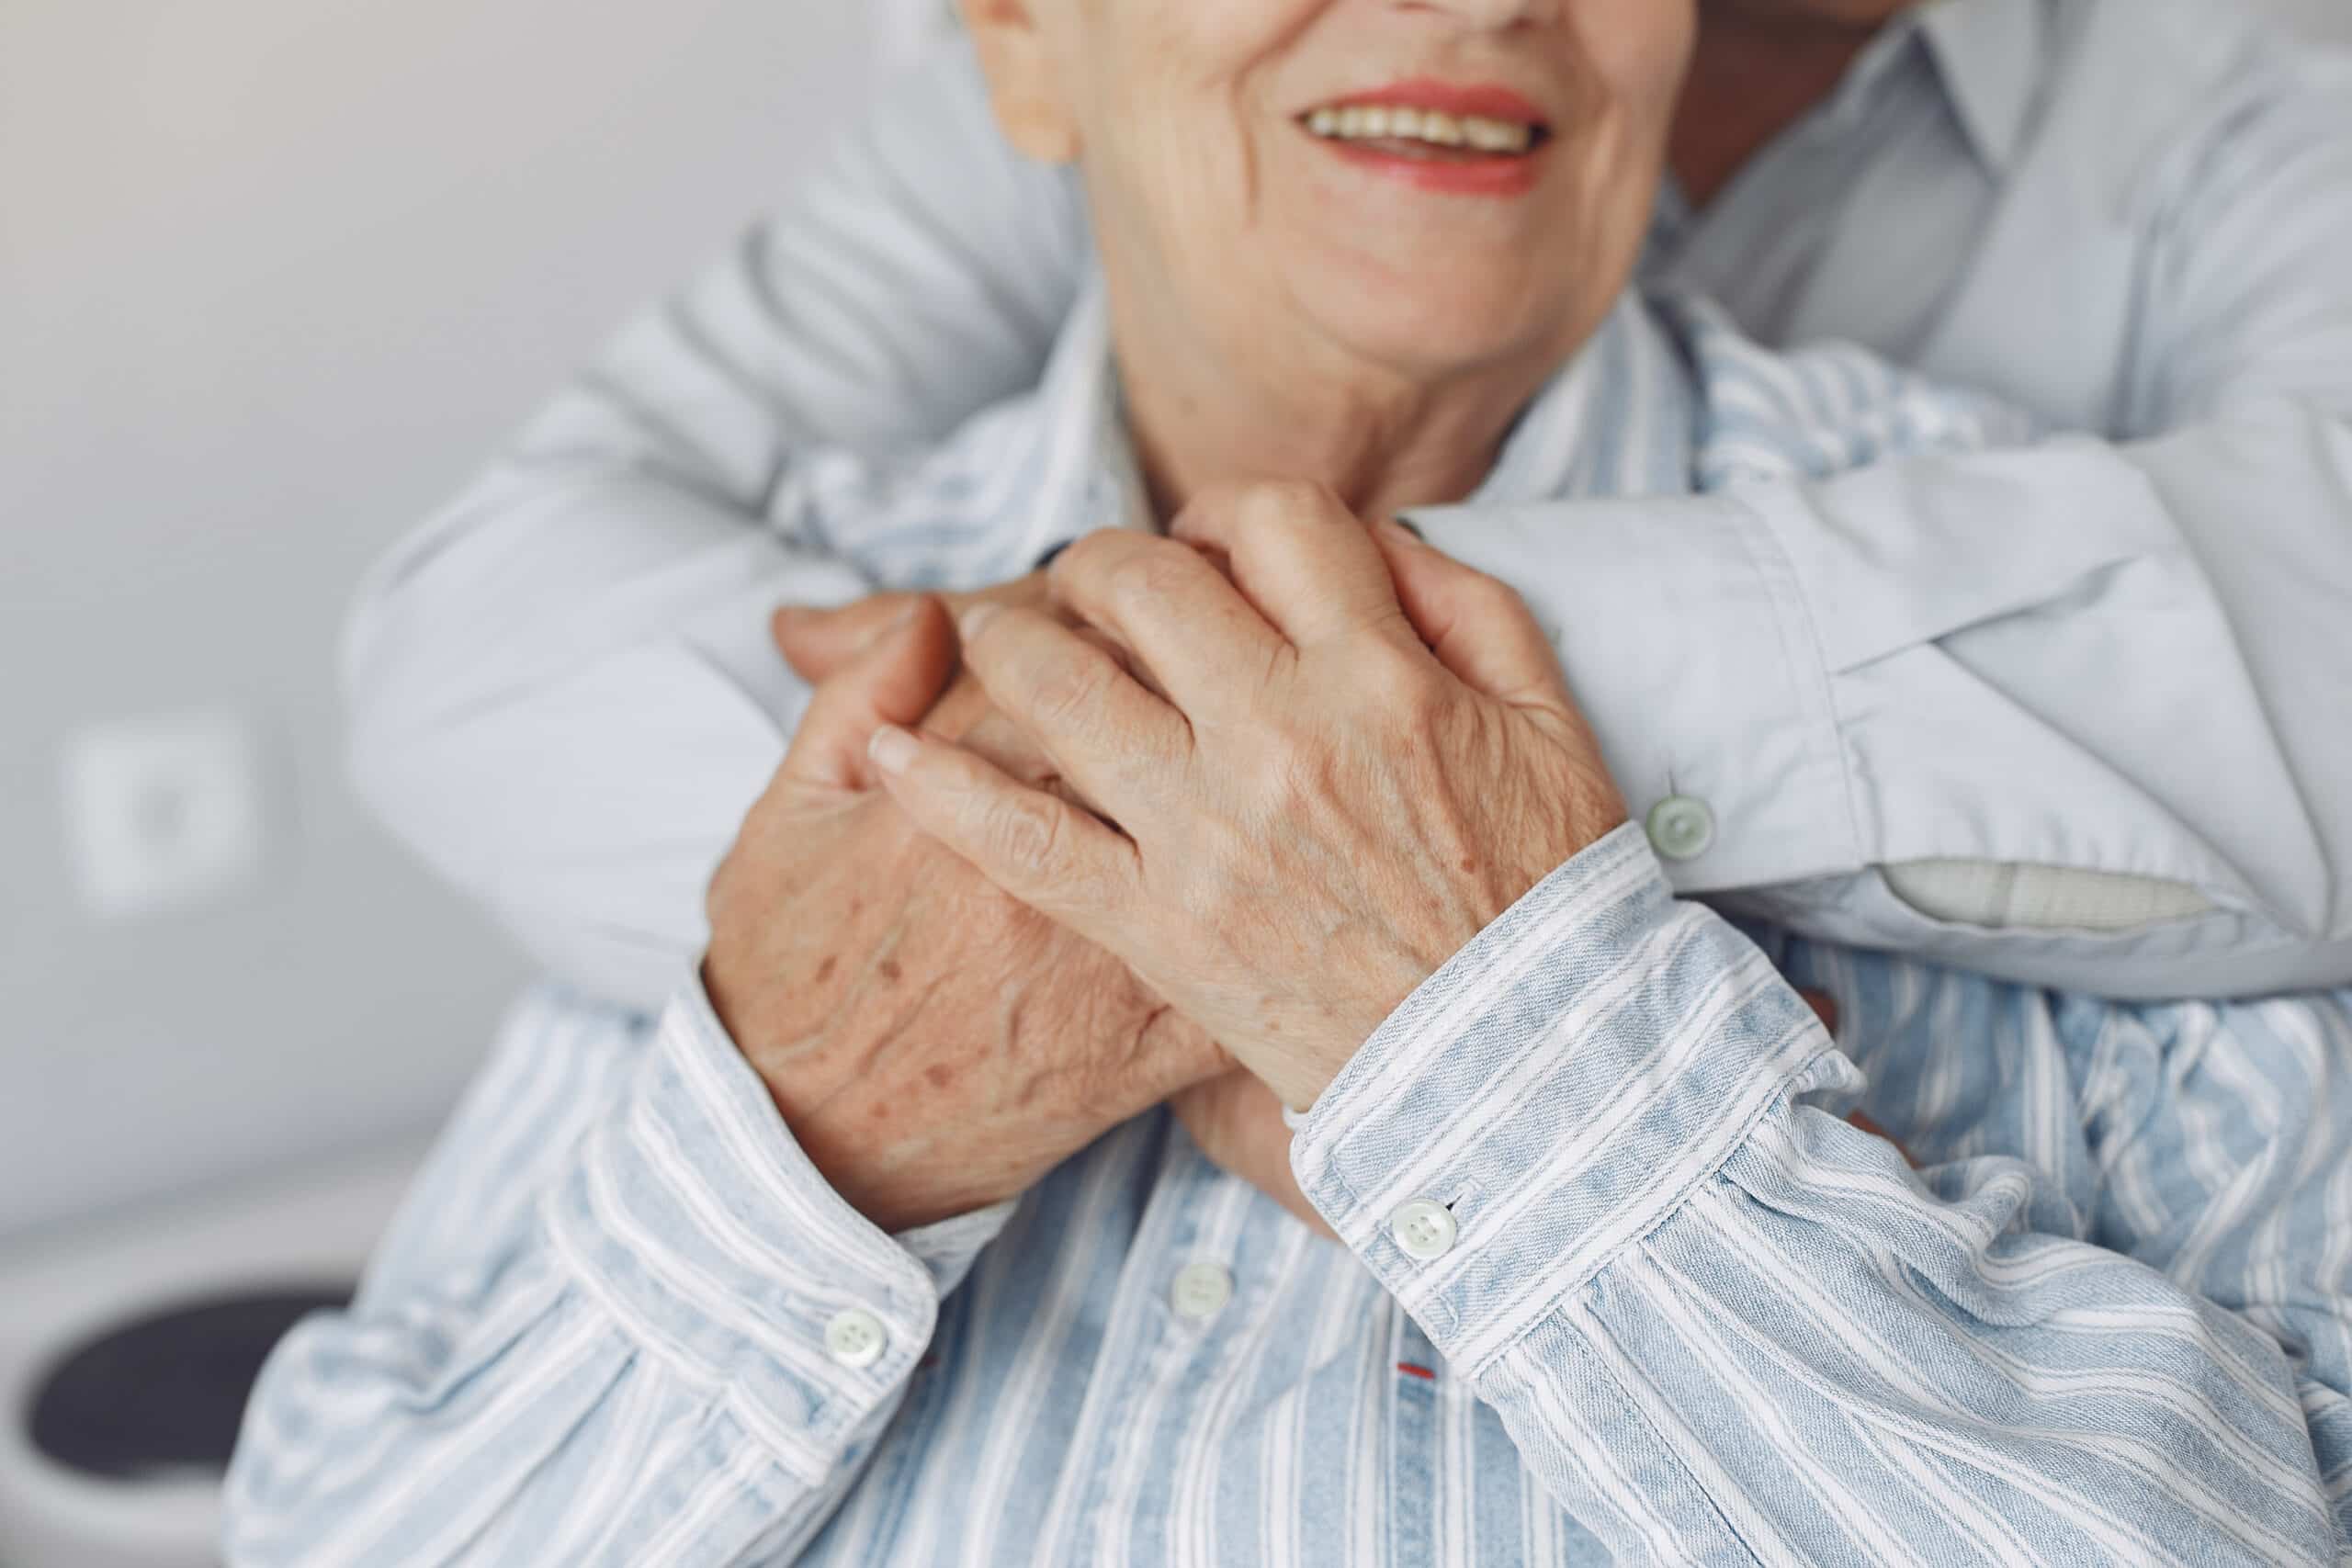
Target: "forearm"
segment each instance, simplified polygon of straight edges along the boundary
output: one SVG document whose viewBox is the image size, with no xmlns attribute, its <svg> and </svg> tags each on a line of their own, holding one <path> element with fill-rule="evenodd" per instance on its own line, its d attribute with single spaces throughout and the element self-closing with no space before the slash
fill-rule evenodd
<svg viewBox="0 0 2352 1568">
<path fill-rule="evenodd" d="M 639 1026 L 549 1003 L 526 1010 L 450 1133 L 351 1313 L 311 1319 L 275 1352 L 254 1397 L 228 1489 L 227 1556 L 237 1564 L 282 1562 L 788 1562 L 854 1481 L 927 1342 L 938 1299 L 968 1264 L 969 1251 L 930 1264 L 864 1223 L 800 1162 L 750 1071 L 691 998 L 672 1009 L 648 1054 Z M 828 1353 L 828 1326 L 845 1309 L 869 1310 L 884 1337 L 879 1353 L 861 1366 Z M 494 1238 L 475 1229 L 512 1216 Z"/>
<path fill-rule="evenodd" d="M 1434 544 L 1515 584 L 1556 638 L 1571 680 L 1636 816 L 1670 795 L 1702 801 L 1713 817 L 1713 842 L 1668 870 L 1681 892 L 1727 897 L 1809 935 L 1907 952 L 2015 978 L 2124 996 L 2254 994 L 2352 979 L 2352 735 L 2336 716 L 2352 682 L 2352 623 L 2331 608 L 2352 591 L 2352 431 L 2309 408 L 2278 402 L 2138 446 L 2069 441 L 2014 451 L 1896 457 L 1826 479 L 1790 475 L 1695 499 L 1431 513 L 1419 519 Z"/>
<path fill-rule="evenodd" d="M 497 520 L 380 575 L 356 616 L 346 660 L 351 767 L 361 795 L 403 841 L 452 883 L 489 905 L 540 963 L 589 994 L 651 1012 L 685 977 L 707 936 L 702 894 L 711 873 L 782 755 L 807 694 L 766 640 L 767 615 L 778 602 L 836 603 L 865 589 L 858 574 L 647 479 L 605 479 L 503 495 Z"/>
<path fill-rule="evenodd" d="M 457 884 L 491 903 L 541 960 L 594 996 L 656 1009 L 702 945 L 701 888 L 778 757 L 807 694 L 767 642 L 767 615 L 778 603 L 832 604 L 865 592 L 890 573 L 822 500 L 828 462 L 887 482 L 894 454 L 919 450 L 983 406 L 1032 380 L 1075 290 L 1083 239 L 1069 184 L 1017 160 L 996 134 L 972 63 L 956 49 L 883 96 L 781 211 L 624 332 L 513 441 L 483 476 L 386 558 L 363 588 L 345 646 L 346 680 L 360 787 L 398 834 Z"/>
<path fill-rule="evenodd" d="M 2259 1318 L 2223 1309 L 2154 1268 L 2086 1240 L 2054 1177 L 2015 1160 L 1983 1157 L 1913 1177 L 1896 1148 L 1807 1103 L 1860 1080 L 1765 957 L 1710 913 L 1674 902 L 1630 829 L 1570 863 L 1407 1003 L 1316 1104 L 1294 1152 L 1303 1190 L 1504 1419 L 1557 1499 L 1623 1555 L 1723 1560 L 2333 1562 L 2344 1543 L 2324 1481 L 2346 1462 L 2341 1269 L 2298 1254 L 2282 1280 L 2249 1272 L 2277 1308 Z M 2324 1221 L 2326 1176 L 2278 1204 L 2224 1166 L 2220 1176 L 2244 1211 L 2165 1214 L 2235 1258 L 2236 1237 Z M 1451 1246 L 1418 1258 L 1390 1226 L 1415 1199 L 1446 1206 Z M 2344 1129 L 2280 1154 L 2284 1164 L 2330 1172 Z M 1946 1096 L 1976 1044 L 1951 1039 Z M 2156 1114 L 2156 1122 L 2227 1114 L 2210 1106 Z M 1992 1012 L 1935 1010 L 1944 1027 Z M 2321 1098 L 2340 1074 L 2315 1058 Z"/>
</svg>

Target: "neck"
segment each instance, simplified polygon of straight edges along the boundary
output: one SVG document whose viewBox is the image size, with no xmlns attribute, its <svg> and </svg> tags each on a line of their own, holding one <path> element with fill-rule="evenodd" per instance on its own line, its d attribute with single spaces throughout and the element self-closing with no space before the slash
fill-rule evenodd
<svg viewBox="0 0 2352 1568">
<path fill-rule="evenodd" d="M 1707 206 L 1756 154 L 1832 94 L 1869 41 L 1904 5 L 1854 5 L 1844 17 L 1827 17 L 1747 0 L 1702 0 L 1699 40 L 1673 130 L 1668 161 L 1685 192 L 1696 206 Z"/>
<path fill-rule="evenodd" d="M 1490 472 L 1514 420 L 1549 378 L 1549 365 L 1493 368 L 1431 386 L 1400 373 L 1339 362 L 1339 355 L 1309 347 L 1277 356 L 1263 352 L 1230 356 L 1237 362 L 1270 366 L 1270 374 L 1236 373 L 1195 346 L 1162 343 L 1140 312 L 1131 316 L 1114 304 L 1118 363 L 1130 433 L 1154 508 L 1165 521 L 1209 485 L 1241 479 L 1305 479 L 1327 486 L 1358 515 L 1368 519 L 1468 499 Z"/>
</svg>

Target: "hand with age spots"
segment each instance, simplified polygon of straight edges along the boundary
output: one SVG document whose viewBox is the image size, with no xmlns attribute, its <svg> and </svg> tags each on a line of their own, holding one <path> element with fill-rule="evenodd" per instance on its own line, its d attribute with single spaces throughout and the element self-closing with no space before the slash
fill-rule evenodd
<svg viewBox="0 0 2352 1568">
<path fill-rule="evenodd" d="M 1125 965 L 1006 896 L 916 829 L 869 777 L 865 742 L 876 725 L 914 723 L 934 708 L 955 661 L 948 613 L 935 599 L 911 600 L 819 690 L 782 767 L 750 815 L 710 888 L 706 986 L 724 1025 L 764 1082 L 798 1145 L 838 1192 L 881 1228 L 896 1233 L 1015 1196 L 1105 1131 L 1233 1066 L 1216 1044 L 1137 983 Z M 991 751 L 989 724 L 970 701 L 956 724 L 966 744 Z M 1013 750 L 992 750 L 996 761 L 1037 783 L 1043 778 Z"/>
<path fill-rule="evenodd" d="M 1239 1067 L 1179 1090 L 1167 1104 L 1204 1156 L 1230 1174 L 1251 1183 L 1315 1231 L 1329 1237 L 1329 1227 L 1301 1192 L 1288 1161 L 1292 1134 L 1274 1093 Z M 778 612 L 774 626 L 778 649 L 802 677 L 819 684 L 836 676 L 918 600 L 913 594 L 885 594 L 831 610 L 788 608 Z M 980 746 L 1007 771 L 1036 782 L 1050 776 L 1052 765 L 1019 730 L 988 708 L 987 698 L 967 672 L 922 722 L 927 732 Z M 980 593 L 948 598 L 951 608 L 986 601 L 1043 607 L 1048 602 L 1041 575 Z M 1807 992 L 1805 998 L 1834 1033 L 1838 1024 L 1835 1003 L 1822 993 Z M 1874 1134 L 1880 1130 L 1857 1112 L 1855 1123 Z"/>
<path fill-rule="evenodd" d="M 1627 820 L 1625 810 L 1542 632 L 1508 588 L 1424 547 L 1393 524 L 1370 529 L 1319 486 L 1256 483 L 1193 499 L 1165 539 L 1106 531 L 1078 541 L 1050 569 L 1057 600 L 1127 649 L 1135 672 L 1045 613 L 983 604 L 964 614 L 964 659 L 1000 711 L 1034 739 L 1100 816 L 1022 783 L 972 750 L 887 727 L 872 749 L 887 788 L 916 820 L 1009 891 L 1122 957 L 1293 1107 L 1306 1107 L 1408 995 L 1551 871 Z"/>
<path fill-rule="evenodd" d="M 1310 1227 L 1328 1237 L 1330 1229 L 1301 1192 L 1288 1163 L 1291 1135 L 1275 1096 L 1246 1071 L 1238 1067 L 1176 1092 L 1168 1102 L 1170 1110 L 1207 1158 L 1230 1174 L 1253 1184 Z M 918 595 L 888 592 L 831 609 L 784 607 L 774 615 L 773 633 L 779 650 L 799 675 L 815 684 L 835 678 L 917 602 Z M 966 672 L 922 722 L 930 733 L 983 747 L 1007 771 L 1035 781 L 1051 778 L 1051 763 L 1021 732 L 990 709 L 978 683 Z M 983 602 L 1045 607 L 1049 600 L 1045 576 L 1040 573 L 979 593 L 942 596 L 952 611 Z"/>
</svg>

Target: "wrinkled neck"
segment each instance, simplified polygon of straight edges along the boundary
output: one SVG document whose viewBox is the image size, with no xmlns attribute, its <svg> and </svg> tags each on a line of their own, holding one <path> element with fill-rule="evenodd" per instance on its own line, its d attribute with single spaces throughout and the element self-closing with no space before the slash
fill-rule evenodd
<svg viewBox="0 0 2352 1568">
<path fill-rule="evenodd" d="M 1490 473 L 1515 421 L 1556 367 L 1551 364 L 1492 365 L 1438 379 L 1361 363 L 1310 344 L 1261 344 L 1258 353 L 1218 354 L 1214 345 L 1179 339 L 1123 315 L 1114 304 L 1115 353 L 1130 434 L 1155 511 L 1166 522 L 1207 486 L 1248 479 L 1298 479 L 1323 484 L 1365 519 L 1468 500 Z"/>
</svg>

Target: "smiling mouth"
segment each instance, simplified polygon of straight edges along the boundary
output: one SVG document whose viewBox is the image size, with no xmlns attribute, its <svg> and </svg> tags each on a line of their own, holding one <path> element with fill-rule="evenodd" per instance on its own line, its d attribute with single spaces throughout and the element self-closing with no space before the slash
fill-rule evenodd
<svg viewBox="0 0 2352 1568">
<path fill-rule="evenodd" d="M 1299 118 L 1301 127 L 1318 139 L 1389 156 L 1436 163 L 1477 164 L 1524 158 L 1543 146 L 1552 134 L 1547 127 L 1538 122 L 1396 106 L 1354 104 L 1324 106 Z"/>
</svg>

